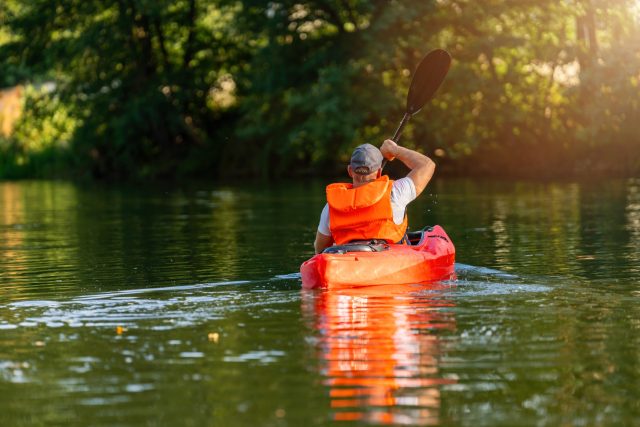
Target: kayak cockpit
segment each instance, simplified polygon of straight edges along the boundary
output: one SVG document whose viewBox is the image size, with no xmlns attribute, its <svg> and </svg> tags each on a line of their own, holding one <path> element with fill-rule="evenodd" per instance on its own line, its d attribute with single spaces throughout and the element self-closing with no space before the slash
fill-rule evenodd
<svg viewBox="0 0 640 427">
<path fill-rule="evenodd" d="M 389 245 L 386 241 L 373 239 L 374 240 L 362 240 L 350 242 L 346 244 L 330 246 L 321 253 L 332 254 L 343 254 L 353 252 L 381 252 L 389 249 Z"/>
<path fill-rule="evenodd" d="M 384 240 L 372 239 L 370 240 L 359 240 L 340 245 L 331 246 L 325 249 L 322 253 L 329 254 L 342 254 L 356 252 L 382 252 L 389 249 L 389 244 Z M 424 229 L 412 232 L 407 232 L 402 240 L 402 241 L 397 244 L 406 244 L 410 246 L 416 246 L 420 245 L 425 237 L 426 233 L 433 231 L 433 227 L 425 227 Z"/>
</svg>

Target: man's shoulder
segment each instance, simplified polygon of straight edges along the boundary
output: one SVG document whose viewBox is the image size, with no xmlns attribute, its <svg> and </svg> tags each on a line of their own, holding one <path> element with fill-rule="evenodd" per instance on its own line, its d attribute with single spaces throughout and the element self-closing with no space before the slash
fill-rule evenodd
<svg viewBox="0 0 640 427">
<path fill-rule="evenodd" d="M 398 180 L 394 181 L 393 186 L 391 192 L 391 203 L 403 207 L 407 205 L 411 202 L 416 199 L 416 189 L 412 179 L 408 177 L 405 177 Z"/>
</svg>

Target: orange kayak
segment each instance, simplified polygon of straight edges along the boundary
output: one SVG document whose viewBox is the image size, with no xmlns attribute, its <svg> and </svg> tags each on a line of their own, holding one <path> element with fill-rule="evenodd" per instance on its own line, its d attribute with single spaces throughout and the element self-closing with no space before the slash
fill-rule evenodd
<svg viewBox="0 0 640 427">
<path fill-rule="evenodd" d="M 448 279 L 454 274 L 455 248 L 451 240 L 442 227 L 436 225 L 417 232 L 407 233 L 410 244 L 389 244 L 378 241 L 361 241 L 332 247 L 304 262 L 300 268 L 303 288 L 338 288 L 375 285 L 393 285 L 419 283 Z"/>
</svg>

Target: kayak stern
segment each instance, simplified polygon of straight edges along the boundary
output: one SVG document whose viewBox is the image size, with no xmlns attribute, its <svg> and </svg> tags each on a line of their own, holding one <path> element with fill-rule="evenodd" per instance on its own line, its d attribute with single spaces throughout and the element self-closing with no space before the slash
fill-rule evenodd
<svg viewBox="0 0 640 427">
<path fill-rule="evenodd" d="M 387 250 L 376 252 L 322 253 L 316 255 L 302 264 L 300 269 L 303 288 L 309 289 L 316 288 L 337 288 L 376 285 L 389 285 L 419 283 L 448 279 L 454 274 L 455 252 L 455 247 L 442 228 L 438 226 L 434 226 L 422 235 L 421 240 L 414 245 L 391 244 Z"/>
</svg>

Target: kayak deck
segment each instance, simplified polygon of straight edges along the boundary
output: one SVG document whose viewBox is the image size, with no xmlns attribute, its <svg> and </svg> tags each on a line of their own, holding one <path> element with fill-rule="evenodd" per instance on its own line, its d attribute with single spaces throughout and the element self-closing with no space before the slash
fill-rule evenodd
<svg viewBox="0 0 640 427">
<path fill-rule="evenodd" d="M 436 225 L 419 232 L 407 233 L 411 244 L 370 245 L 371 249 L 362 248 L 363 242 L 358 242 L 360 247 L 350 251 L 349 244 L 330 248 L 332 253 L 324 252 L 316 255 L 301 265 L 302 288 L 334 288 L 377 285 L 389 285 L 419 283 L 446 279 L 454 275 L 455 247 L 442 227 Z"/>
</svg>

